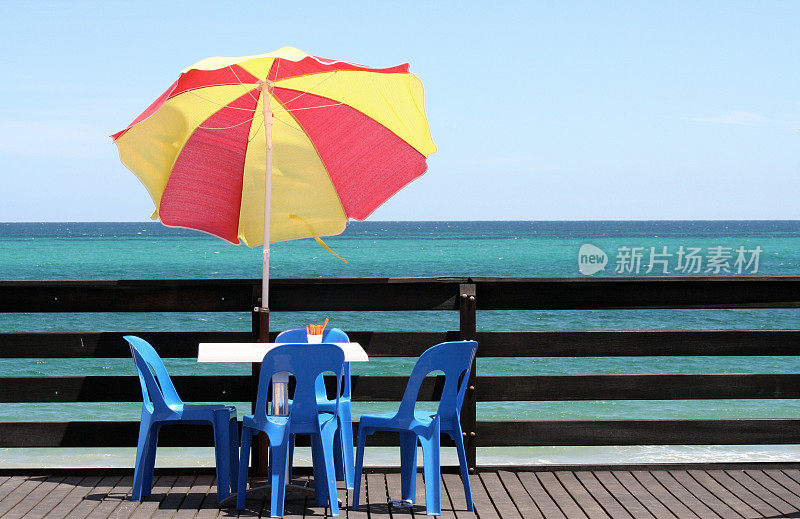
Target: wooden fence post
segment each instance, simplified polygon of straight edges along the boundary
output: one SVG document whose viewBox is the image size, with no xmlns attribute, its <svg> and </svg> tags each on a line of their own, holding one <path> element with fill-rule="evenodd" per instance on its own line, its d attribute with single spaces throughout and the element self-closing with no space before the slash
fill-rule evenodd
<svg viewBox="0 0 800 519">
<path fill-rule="evenodd" d="M 252 342 L 269 342 L 269 314 L 265 312 L 260 311 L 261 304 L 260 289 L 260 285 L 254 285 L 252 299 Z M 252 460 L 251 467 L 254 474 L 260 476 L 264 476 L 268 474 L 268 455 L 266 435 L 260 432 L 251 447 L 251 454 Z M 257 395 L 261 363 L 252 363 L 251 368 L 251 413 L 255 413 Z"/>
<path fill-rule="evenodd" d="M 477 406 L 476 391 L 476 360 L 473 361 L 461 415 L 461 424 L 463 432 L 467 461 L 470 473 L 474 473 L 476 468 L 476 410 Z M 459 334 L 461 340 L 474 340 L 476 336 L 476 284 L 459 284 Z"/>
</svg>

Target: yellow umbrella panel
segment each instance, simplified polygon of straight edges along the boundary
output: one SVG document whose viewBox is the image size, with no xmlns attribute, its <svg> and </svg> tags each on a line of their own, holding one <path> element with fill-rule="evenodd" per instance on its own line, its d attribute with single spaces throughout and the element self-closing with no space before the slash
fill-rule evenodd
<svg viewBox="0 0 800 519">
<path fill-rule="evenodd" d="M 343 232 L 348 218 L 363 219 L 405 185 L 426 171 L 426 156 L 436 151 L 425 117 L 422 84 L 408 69 L 408 64 L 381 69 L 315 57 L 290 47 L 268 54 L 238 58 L 209 58 L 184 70 L 177 81 L 128 127 L 113 136 L 124 164 L 140 178 L 155 203 L 154 215 L 166 225 L 202 230 L 233 243 L 255 246 L 264 242 L 268 136 L 271 132 L 271 196 L 268 233 L 272 242 L 312 236 L 331 235 Z"/>
</svg>

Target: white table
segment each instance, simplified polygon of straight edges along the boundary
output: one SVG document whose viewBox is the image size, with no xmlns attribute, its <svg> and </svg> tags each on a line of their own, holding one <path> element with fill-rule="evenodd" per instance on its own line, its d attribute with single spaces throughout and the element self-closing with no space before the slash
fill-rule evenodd
<svg viewBox="0 0 800 519">
<path fill-rule="evenodd" d="M 198 351 L 198 362 L 218 363 L 225 362 L 258 363 L 262 361 L 265 354 L 275 347 L 284 345 L 287 343 L 200 343 Z M 289 373 L 283 372 L 276 374 L 273 378 L 273 415 L 288 415 L 288 391 Z M 351 342 L 349 343 L 333 343 L 343 350 L 346 362 L 366 362 L 370 359 L 359 343 Z"/>
<path fill-rule="evenodd" d="M 198 350 L 198 362 L 209 363 L 222 363 L 226 362 L 247 363 L 260 363 L 267 352 L 278 346 L 282 346 L 288 343 L 200 343 Z M 288 391 L 289 373 L 284 372 L 273 375 L 273 415 L 288 415 Z M 344 352 L 345 362 L 366 362 L 370 359 L 359 343 L 352 342 L 350 343 L 333 343 L 341 348 Z M 288 484 L 287 491 L 299 492 L 305 495 L 313 495 L 313 489 L 303 486 Z M 237 494 L 233 493 L 219 505 L 226 505 L 235 502 Z M 269 485 L 252 489 L 248 493 L 252 492 L 259 493 L 269 489 Z"/>
<path fill-rule="evenodd" d="M 260 363 L 267 352 L 275 347 L 284 345 L 287 343 L 200 343 L 198 351 L 198 362 L 227 362 Z M 346 362 L 367 362 L 369 359 L 367 354 L 358 342 L 334 343 L 344 351 Z"/>
</svg>

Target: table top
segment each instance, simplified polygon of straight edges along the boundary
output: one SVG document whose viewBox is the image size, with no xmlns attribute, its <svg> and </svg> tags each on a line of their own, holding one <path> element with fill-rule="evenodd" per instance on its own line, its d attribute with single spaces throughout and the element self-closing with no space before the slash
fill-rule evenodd
<svg viewBox="0 0 800 519">
<path fill-rule="evenodd" d="M 283 345 L 286 343 L 199 343 L 197 362 L 228 362 L 257 363 L 262 361 L 265 354 L 274 347 Z M 369 359 L 367 354 L 358 342 L 334 343 L 344 351 L 346 362 L 367 362 Z"/>
</svg>

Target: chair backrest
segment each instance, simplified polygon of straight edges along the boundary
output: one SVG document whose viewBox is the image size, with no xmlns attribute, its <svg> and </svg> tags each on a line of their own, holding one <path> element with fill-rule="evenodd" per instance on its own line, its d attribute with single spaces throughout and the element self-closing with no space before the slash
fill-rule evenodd
<svg viewBox="0 0 800 519">
<path fill-rule="evenodd" d="M 307 334 L 305 328 L 293 328 L 285 330 L 278 334 L 275 340 L 276 343 L 307 343 Z M 324 328 L 322 339 L 323 343 L 347 343 L 351 340 L 344 331 L 338 328 Z M 348 399 L 351 395 L 350 364 L 345 362 L 344 373 L 344 383 L 342 396 Z M 324 382 L 321 378 L 317 383 L 317 388 L 318 392 L 324 391 Z"/>
<path fill-rule="evenodd" d="M 290 419 L 292 423 L 316 423 L 318 414 L 315 386 L 318 377 L 329 370 L 337 376 L 337 403 L 336 408 L 338 414 L 339 394 L 341 388 L 344 359 L 344 354 L 341 348 L 331 344 L 318 344 L 288 343 L 276 347 L 267 352 L 261 365 L 255 414 L 256 420 L 266 421 L 266 408 L 271 380 L 275 373 L 287 372 L 295 377 L 295 390 L 290 411 Z"/>
<path fill-rule="evenodd" d="M 425 377 L 433 371 L 442 371 L 445 375 L 445 382 L 438 408 L 439 415 L 443 420 L 456 418 L 460 415 L 460 411 L 464 398 L 473 360 L 477 349 L 477 341 L 453 341 L 439 344 L 428 349 L 420 356 L 411 374 L 398 411 L 398 417 L 412 417 L 420 388 Z"/>
<path fill-rule="evenodd" d="M 128 335 L 123 338 L 129 342 L 138 373 L 142 390 L 144 406 L 151 412 L 164 411 L 167 407 L 183 404 L 167 372 L 162 360 L 153 347 L 145 340 L 136 336 Z"/>
</svg>

